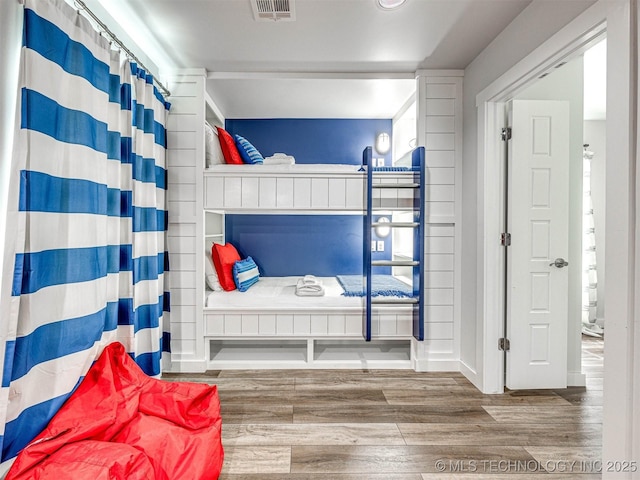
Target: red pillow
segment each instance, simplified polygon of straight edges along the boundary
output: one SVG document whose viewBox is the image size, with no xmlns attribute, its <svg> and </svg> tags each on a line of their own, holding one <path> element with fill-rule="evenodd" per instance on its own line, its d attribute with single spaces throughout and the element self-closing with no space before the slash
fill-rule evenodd
<svg viewBox="0 0 640 480">
<path fill-rule="evenodd" d="M 224 245 L 214 243 L 212 247 L 212 257 L 221 287 L 226 291 L 231 291 L 236 289 L 236 285 L 233 276 L 233 266 L 235 262 L 241 260 L 241 259 L 236 249 L 232 244 L 228 243 Z"/>
<path fill-rule="evenodd" d="M 219 127 L 216 127 L 218 131 L 218 137 L 226 164 L 244 164 L 236 145 L 235 141 L 231 135 L 225 130 Z"/>
</svg>

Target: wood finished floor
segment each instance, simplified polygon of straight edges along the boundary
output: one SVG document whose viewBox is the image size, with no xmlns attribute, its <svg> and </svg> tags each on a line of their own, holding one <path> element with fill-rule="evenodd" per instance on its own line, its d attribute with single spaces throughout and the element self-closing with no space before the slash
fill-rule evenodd
<svg viewBox="0 0 640 480">
<path fill-rule="evenodd" d="M 217 385 L 221 403 L 225 457 L 221 480 L 437 480 L 516 478 L 581 479 L 601 478 L 595 471 L 601 456 L 603 341 L 583 336 L 583 370 L 587 375 L 587 387 L 558 390 L 514 391 L 499 395 L 483 395 L 459 373 L 419 373 L 401 370 L 245 370 L 211 371 L 201 375 L 168 374 L 165 379 L 204 382 Z"/>
</svg>

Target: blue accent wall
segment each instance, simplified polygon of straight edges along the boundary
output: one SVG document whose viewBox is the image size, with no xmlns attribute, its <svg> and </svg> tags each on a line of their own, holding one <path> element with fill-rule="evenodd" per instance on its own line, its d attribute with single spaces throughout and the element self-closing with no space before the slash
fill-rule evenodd
<svg viewBox="0 0 640 480">
<path fill-rule="evenodd" d="M 362 239 L 363 217 L 351 215 L 330 216 L 322 215 L 226 215 L 225 223 L 226 241 L 232 243 L 238 250 L 241 257 L 251 256 L 259 267 L 262 276 L 282 276 L 311 274 L 321 276 L 331 276 L 339 274 L 362 274 Z"/>
<path fill-rule="evenodd" d="M 392 119 L 226 119 L 225 128 L 229 133 L 243 136 L 257 148 L 264 157 L 278 153 L 284 153 L 295 157 L 296 163 L 307 164 L 361 164 L 363 150 L 368 146 L 373 146 L 377 135 L 382 132 L 392 135 Z M 374 150 L 374 157 L 385 157 L 385 165 L 391 165 L 391 153 L 379 156 Z"/>
<path fill-rule="evenodd" d="M 340 274 L 362 274 L 363 222 L 365 216 L 353 215 L 262 215 L 228 214 L 225 218 L 226 241 L 234 245 L 242 258 L 251 256 L 259 267 L 262 276 L 286 276 L 311 274 L 319 276 L 332 276 Z M 391 258 L 391 236 L 385 239 L 386 248 L 384 252 L 372 252 L 372 259 L 378 260 Z M 376 273 L 391 273 L 390 267 L 377 267 Z M 372 240 L 380 240 L 373 232 Z"/>
<path fill-rule="evenodd" d="M 320 276 L 334 276 L 340 274 L 362 274 L 363 216 L 354 215 L 240 215 L 227 214 L 225 218 L 226 241 L 235 245 L 242 257 L 251 256 L 257 264 L 262 276 L 293 276 L 309 274 Z M 361 164 L 363 150 L 368 146 L 372 146 L 378 133 L 384 132 L 392 134 L 392 120 L 383 119 L 226 119 L 225 128 L 229 133 L 243 136 L 257 148 L 264 157 L 279 153 L 293 155 L 299 164 Z M 372 252 L 373 260 L 391 258 L 392 243 L 390 236 L 385 239 L 385 252 Z M 387 267 L 377 267 L 376 273 L 390 273 L 391 269 Z M 385 156 L 386 165 L 391 165 L 391 153 Z M 374 232 L 371 238 L 378 240 Z"/>
</svg>

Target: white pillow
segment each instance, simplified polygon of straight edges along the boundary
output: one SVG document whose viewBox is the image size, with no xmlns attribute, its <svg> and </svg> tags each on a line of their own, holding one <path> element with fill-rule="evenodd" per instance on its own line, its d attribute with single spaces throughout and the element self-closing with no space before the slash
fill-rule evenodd
<svg viewBox="0 0 640 480">
<path fill-rule="evenodd" d="M 214 266 L 211 254 L 211 250 L 205 252 L 205 271 L 206 283 L 209 288 L 214 291 L 223 291 L 222 287 L 218 279 L 217 273 Z"/>
<path fill-rule="evenodd" d="M 221 164 L 225 163 L 219 140 L 217 131 L 209 123 L 205 122 L 205 152 L 206 166 L 207 168 L 212 165 Z"/>
</svg>

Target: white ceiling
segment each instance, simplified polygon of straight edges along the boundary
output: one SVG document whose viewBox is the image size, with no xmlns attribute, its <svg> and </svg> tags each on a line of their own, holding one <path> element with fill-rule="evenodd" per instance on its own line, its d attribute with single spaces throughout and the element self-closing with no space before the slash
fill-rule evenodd
<svg viewBox="0 0 640 480">
<path fill-rule="evenodd" d="M 416 80 L 374 79 L 332 79 L 292 78 L 283 78 L 214 80 L 208 80 L 207 87 L 214 101 L 228 118 L 392 118 L 415 91 Z"/>
<path fill-rule="evenodd" d="M 125 15 L 131 20 L 137 18 L 155 38 L 150 43 L 167 52 L 168 58 L 154 60 L 159 66 L 178 68 L 203 67 L 213 75 L 207 82 L 208 91 L 227 118 L 322 117 L 391 118 L 414 91 L 413 81 L 407 80 L 416 70 L 424 68 L 464 69 L 532 0 L 409 0 L 397 10 L 384 11 L 378 7 L 375 0 L 295 0 L 296 21 L 254 22 L 250 0 L 99 0 L 115 18 Z"/>
</svg>

